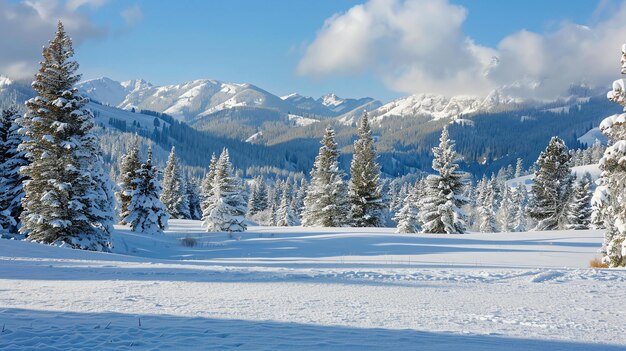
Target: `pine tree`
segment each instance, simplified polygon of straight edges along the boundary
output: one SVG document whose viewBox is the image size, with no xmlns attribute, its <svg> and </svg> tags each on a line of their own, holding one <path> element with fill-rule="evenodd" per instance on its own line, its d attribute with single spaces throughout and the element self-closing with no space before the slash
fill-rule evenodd
<svg viewBox="0 0 626 351">
<path fill-rule="evenodd" d="M 119 185 L 118 183 L 119 190 L 116 194 L 120 208 L 120 224 L 125 224 L 122 219 L 128 216 L 128 205 L 130 202 L 132 193 L 135 189 L 136 172 L 140 169 L 141 165 L 139 154 L 139 138 L 135 135 L 130 141 L 127 153 L 121 158 L 120 171 L 121 175 Z"/>
<path fill-rule="evenodd" d="M 218 157 L 214 154 L 212 154 L 210 164 L 208 170 L 203 179 L 201 186 L 201 195 L 202 193 L 201 202 L 201 208 L 203 214 L 205 210 L 211 203 L 212 193 L 212 186 L 214 179 L 216 171 L 218 161 Z"/>
<path fill-rule="evenodd" d="M 507 186 L 505 186 L 501 203 L 496 215 L 496 219 L 498 228 L 500 232 L 510 232 L 514 230 L 513 226 L 515 213 L 517 206 L 515 202 L 515 193 Z"/>
<path fill-rule="evenodd" d="M 346 200 L 347 196 L 347 191 L 345 183 L 343 179 L 344 174 L 339 168 L 339 153 L 335 140 L 335 131 L 328 127 L 322 140 L 318 156 L 316 157 L 311 174 L 311 179 L 304 202 L 304 208 L 302 214 L 302 222 L 303 226 L 339 227 L 348 224 L 349 208 Z"/>
<path fill-rule="evenodd" d="M 198 194 L 199 189 L 198 188 L 197 181 L 192 177 L 185 177 L 185 192 L 187 200 L 189 207 L 189 213 L 190 219 L 197 220 L 201 219 L 202 215 L 200 203 L 201 203 L 200 198 Z"/>
<path fill-rule="evenodd" d="M 496 181 L 494 177 L 492 177 L 491 180 L 485 182 L 484 193 L 481 197 L 481 203 L 479 209 L 479 224 L 478 228 L 481 233 L 493 233 L 497 231 L 496 222 L 496 212 L 495 185 Z"/>
<path fill-rule="evenodd" d="M 621 267 L 626 266 L 626 180 L 626 143 L 626 112 L 605 118 L 600 125 L 600 129 L 608 138 L 610 143 L 599 163 L 602 171 L 598 184 L 592 199 L 594 222 L 601 222 L 605 228 L 605 235 L 602 249 L 603 261 L 611 267 Z M 625 81 L 621 79 L 613 82 L 613 89 L 607 95 L 608 99 L 621 105 L 626 109 L 626 96 Z M 626 43 L 622 47 L 621 67 L 621 73 L 626 75 Z"/>
<path fill-rule="evenodd" d="M 567 210 L 567 229 L 573 229 L 577 230 L 584 229 L 589 229 L 591 218 L 591 199 L 592 195 L 590 190 L 591 182 L 588 176 L 584 176 L 580 181 L 576 182 L 571 195 Z"/>
<path fill-rule="evenodd" d="M 0 141 L 1 152 L 0 159 L 0 226 L 5 235 L 12 237 L 18 237 L 18 231 L 20 224 L 18 221 L 23 209 L 21 201 L 24 196 L 23 183 L 27 179 L 24 175 L 20 173 L 20 167 L 28 165 L 28 160 L 24 151 L 20 150 L 19 146 L 24 140 L 24 136 L 19 132 L 21 116 L 18 111 L 16 106 L 12 106 L 2 111 L 2 119 L 1 123 L 2 133 Z"/>
<path fill-rule="evenodd" d="M 255 178 L 252 188 L 248 204 L 248 215 L 252 216 L 259 212 L 266 210 L 268 207 L 268 193 L 266 184 L 262 177 L 259 176 Z"/>
<path fill-rule="evenodd" d="M 215 174 L 211 188 L 211 197 L 203 213 L 203 226 L 207 226 L 207 231 L 212 232 L 239 232 L 247 230 L 244 217 L 247 211 L 246 204 L 243 194 L 244 192 L 244 187 L 241 181 L 234 172 L 233 167 L 230 161 L 228 150 L 224 149 L 219 158 L 215 170 Z"/>
<path fill-rule="evenodd" d="M 521 177 L 523 173 L 523 161 L 521 158 L 517 158 L 514 176 L 516 178 L 517 178 Z"/>
<path fill-rule="evenodd" d="M 572 186 L 572 178 L 570 164 L 570 155 L 564 142 L 559 138 L 553 137 L 545 151 L 541 153 L 536 163 L 538 170 L 535 174 L 534 182 L 531 188 L 532 198 L 529 208 L 529 216 L 538 222 L 534 230 L 554 230 L 564 227 L 567 219 L 566 209 Z"/>
<path fill-rule="evenodd" d="M 76 73 L 79 64 L 72 60 L 73 52 L 71 39 L 66 34 L 60 21 L 55 36 L 43 51 L 44 59 L 32 85 L 38 96 L 27 101 L 28 112 L 22 120 L 22 131 L 27 138 L 21 146 L 33 162 L 21 169 L 22 174 L 30 179 L 24 186 L 23 211 L 21 215 L 22 226 L 20 232 L 27 235 L 29 240 L 50 244 L 65 245 L 74 248 L 105 251 L 110 249 L 111 243 L 108 219 L 113 215 L 105 213 L 114 201 L 110 199 L 102 200 L 107 194 L 108 175 L 102 170 L 102 161 L 98 154 L 98 140 L 92 132 L 94 124 L 92 112 L 85 108 L 86 100 L 77 93 L 73 85 L 81 79 Z"/>
<path fill-rule="evenodd" d="M 454 148 L 454 141 L 450 140 L 447 127 L 442 130 L 439 147 L 433 147 L 434 159 L 431 166 L 439 174 L 429 175 L 426 179 L 426 192 L 422 199 L 422 204 L 420 208 L 420 224 L 424 233 L 446 233 L 451 234 L 464 233 L 466 226 L 466 217 L 461 208 L 469 201 L 463 195 L 466 184 L 467 174 L 459 170 L 457 162 L 459 158 Z"/>
<path fill-rule="evenodd" d="M 166 207 L 170 218 L 177 219 L 179 218 L 186 219 L 190 218 L 189 209 L 189 203 L 185 191 L 185 186 L 180 172 L 174 146 L 172 147 L 165 168 L 163 180 L 163 191 L 161 195 L 161 201 Z"/>
<path fill-rule="evenodd" d="M 417 182 L 415 186 L 407 194 L 400 209 L 394 217 L 394 220 L 397 224 L 396 233 L 415 233 L 419 232 L 419 213 L 418 204 L 420 196 L 420 182 Z"/>
<path fill-rule="evenodd" d="M 158 178 L 158 172 L 152 163 L 152 152 L 149 148 L 147 161 L 141 165 L 139 170 L 136 171 L 136 177 L 134 181 L 135 189 L 131 194 L 131 200 L 128 206 L 128 215 L 123 219 L 125 223 L 128 223 L 133 231 L 149 234 L 159 234 L 166 229 L 169 217 L 167 213 L 167 209 L 161 201 L 159 195 L 161 191 L 161 187 Z"/>
<path fill-rule="evenodd" d="M 527 205 L 527 188 L 523 183 L 519 183 L 515 189 L 514 193 L 514 205 L 516 206 L 513 217 L 512 231 L 517 232 L 521 232 L 526 231 L 527 225 L 526 213 L 527 213 L 526 207 Z"/>
<path fill-rule="evenodd" d="M 376 154 L 367 112 L 365 112 L 361 118 L 358 125 L 358 138 L 354 143 L 354 152 L 351 164 L 350 171 L 351 178 L 348 187 L 351 206 L 350 213 L 352 221 L 352 225 L 358 227 L 380 227 L 384 224 L 382 220 L 383 205 L 382 201 L 380 179 L 380 167 L 376 162 Z"/>
<path fill-rule="evenodd" d="M 284 191 L 282 197 L 280 206 L 276 212 L 276 225 L 281 226 L 293 226 L 297 225 L 297 219 L 291 207 L 291 202 L 289 199 L 289 195 L 287 191 Z"/>
</svg>

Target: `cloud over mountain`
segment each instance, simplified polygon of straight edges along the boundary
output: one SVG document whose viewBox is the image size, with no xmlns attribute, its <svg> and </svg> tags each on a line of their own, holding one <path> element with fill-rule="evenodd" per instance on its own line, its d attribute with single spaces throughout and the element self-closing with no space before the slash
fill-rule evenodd
<svg viewBox="0 0 626 351">
<path fill-rule="evenodd" d="M 552 97 L 561 93 L 572 83 L 583 82 L 606 86 L 618 72 L 619 49 L 626 36 L 626 3 L 601 21 L 591 26 L 586 26 L 565 22 L 552 32 L 538 33 L 522 30 L 503 38 L 496 47 L 490 48 L 477 43 L 463 32 L 463 24 L 468 14 L 465 8 L 450 3 L 446 0 L 371 0 L 366 3 L 352 7 L 346 13 L 337 14 L 326 20 L 313 42 L 309 44 L 297 68 L 298 74 L 310 76 L 357 75 L 371 71 L 391 89 L 406 93 L 436 93 L 448 95 L 466 94 L 485 95 L 493 89 L 505 87 L 507 93 L 523 97 Z"/>
</svg>

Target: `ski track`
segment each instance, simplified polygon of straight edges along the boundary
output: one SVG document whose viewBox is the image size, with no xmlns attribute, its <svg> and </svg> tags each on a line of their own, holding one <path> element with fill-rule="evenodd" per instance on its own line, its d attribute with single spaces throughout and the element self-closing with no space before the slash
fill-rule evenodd
<svg viewBox="0 0 626 351">
<path fill-rule="evenodd" d="M 207 350 L 267 350 L 286 349 L 309 350 L 409 350 L 626 350 L 626 270 L 599 270 L 583 268 L 596 253 L 601 231 L 489 234 L 474 234 L 446 237 L 394 235 L 391 229 L 253 228 L 239 238 L 202 233 L 194 221 L 173 221 L 172 230 L 163 237 L 142 237 L 119 227 L 115 237 L 116 254 L 78 251 L 23 242 L 0 241 L 0 350 Z M 183 248 L 177 240 L 191 235 L 199 240 L 197 248 Z M 339 247 L 345 240 L 355 245 Z"/>
</svg>

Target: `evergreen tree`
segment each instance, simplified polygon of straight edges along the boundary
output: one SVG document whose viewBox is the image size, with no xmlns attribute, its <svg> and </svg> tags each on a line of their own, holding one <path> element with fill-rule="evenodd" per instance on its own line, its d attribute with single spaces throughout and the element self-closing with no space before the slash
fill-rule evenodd
<svg viewBox="0 0 626 351">
<path fill-rule="evenodd" d="M 529 216 L 538 222 L 534 230 L 554 230 L 564 227 L 567 219 L 566 209 L 572 186 L 572 178 L 570 164 L 571 157 L 563 140 L 553 137 L 545 151 L 541 153 L 536 163 L 538 170 L 535 174 L 534 182 L 531 188 L 532 198 L 529 208 Z"/>
<path fill-rule="evenodd" d="M 159 195 L 161 191 L 161 187 L 158 178 L 158 172 L 152 163 L 152 152 L 149 148 L 147 161 L 136 171 L 136 177 L 134 181 L 135 189 L 131 194 L 131 200 L 127 208 L 128 215 L 123 219 L 125 223 L 128 223 L 133 231 L 149 234 L 160 234 L 167 226 L 169 217 L 166 207 L 161 201 Z"/>
<path fill-rule="evenodd" d="M 603 261 L 611 267 L 622 267 L 626 265 L 626 161 L 626 112 L 605 118 L 600 125 L 600 129 L 609 139 L 610 143 L 599 163 L 602 172 L 592 200 L 594 222 L 602 222 L 605 228 L 605 235 L 602 249 Z M 626 108 L 626 94 L 624 79 L 613 82 L 613 89 L 606 95 L 610 100 L 617 103 Z M 621 63 L 622 67 L 621 73 L 626 75 L 626 43 L 622 47 Z"/>
<path fill-rule="evenodd" d="M 328 127 L 322 140 L 318 156 L 316 157 L 311 174 L 311 179 L 304 202 L 304 208 L 302 214 L 302 222 L 303 226 L 339 227 L 348 224 L 349 208 L 346 200 L 347 196 L 347 191 L 345 183 L 343 179 L 344 174 L 339 167 L 339 153 L 335 140 L 335 131 Z"/>
<path fill-rule="evenodd" d="M 464 233 L 466 226 L 466 217 L 461 208 L 469 201 L 463 195 L 465 189 L 467 176 L 465 172 L 459 171 L 457 162 L 459 158 L 454 148 L 454 141 L 450 140 L 447 127 L 442 130 L 439 147 L 433 147 L 434 158 L 431 166 L 438 174 L 429 175 L 426 179 L 426 192 L 422 199 L 422 204 L 420 208 L 420 224 L 424 233 L 446 233 L 451 234 Z"/>
<path fill-rule="evenodd" d="M 254 215 L 259 212 L 266 210 L 268 207 L 268 194 L 267 187 L 264 180 L 261 176 L 257 176 L 254 181 L 251 192 L 248 204 L 248 215 L 250 216 Z"/>
<path fill-rule="evenodd" d="M 241 181 L 234 172 L 233 167 L 230 161 L 228 150 L 224 149 L 219 158 L 215 169 L 215 173 L 211 187 L 211 196 L 208 200 L 208 204 L 203 213 L 203 225 L 207 227 L 207 231 L 212 232 L 239 232 L 247 230 L 244 217 L 247 211 L 246 204 L 244 197 L 244 187 Z"/>
<path fill-rule="evenodd" d="M 576 182 L 571 195 L 567 211 L 567 229 L 573 229 L 577 230 L 584 229 L 589 229 L 591 218 L 591 199 L 592 195 L 590 190 L 591 182 L 589 177 L 585 176 L 580 181 Z"/>
<path fill-rule="evenodd" d="M 51 244 L 66 245 L 74 248 L 105 251 L 111 248 L 110 227 L 107 218 L 112 218 L 112 214 L 106 214 L 107 207 L 102 197 L 107 195 L 108 175 L 102 171 L 102 161 L 98 154 L 98 140 L 92 132 L 94 124 L 92 112 L 85 108 L 86 100 L 77 93 L 73 85 L 81 79 L 76 73 L 79 64 L 72 60 L 73 52 L 71 39 L 66 34 L 60 21 L 55 36 L 43 51 L 44 59 L 32 85 L 38 96 L 27 101 L 28 112 L 22 120 L 22 131 L 26 137 L 21 147 L 27 154 L 32 162 L 21 169 L 22 174 L 30 179 L 24 186 L 23 211 L 20 218 L 22 223 L 20 232 L 27 235 L 29 240 Z M 115 202 L 110 198 L 108 206 Z"/>
<path fill-rule="evenodd" d="M 379 227 L 383 226 L 382 215 L 383 205 L 381 193 L 380 178 L 380 167 L 376 162 L 376 154 L 367 112 L 365 112 L 361 118 L 358 125 L 358 138 L 354 143 L 354 152 L 351 164 L 350 171 L 351 178 L 348 187 L 351 206 L 350 213 L 352 221 L 352 225 L 358 227 Z"/>
<path fill-rule="evenodd" d="M 516 162 L 516 166 L 515 170 L 514 177 L 517 178 L 521 177 L 523 174 L 523 160 L 520 158 L 518 158 Z"/>
<path fill-rule="evenodd" d="M 526 207 L 527 205 L 527 188 L 523 183 L 519 183 L 514 192 L 514 203 L 516 207 L 513 217 L 512 231 L 517 232 L 521 232 L 526 231 L 527 225 L 526 213 L 527 213 Z"/>
<path fill-rule="evenodd" d="M 493 233 L 497 231 L 496 222 L 496 211 L 495 186 L 496 180 L 492 176 L 492 180 L 486 181 L 484 191 L 482 198 L 481 204 L 479 208 L 479 231 L 483 233 Z"/>
<path fill-rule="evenodd" d="M 419 215 L 418 204 L 420 196 L 420 192 L 419 190 L 421 185 L 419 181 L 409 192 L 406 196 L 403 202 L 403 205 L 394 217 L 394 220 L 397 224 L 396 233 L 417 233 L 419 230 Z"/>
<path fill-rule="evenodd" d="M 212 195 L 212 186 L 216 172 L 218 160 L 218 158 L 214 153 L 212 155 L 210 163 L 207 173 L 206 173 L 201 185 L 201 191 L 202 197 L 201 208 L 203 214 L 205 210 L 211 203 Z"/>
<path fill-rule="evenodd" d="M 118 183 L 119 190 L 116 194 L 120 208 L 120 218 L 122 219 L 119 224 L 127 224 L 122 221 L 128 214 L 128 205 L 130 202 L 132 193 L 135 189 L 136 172 L 141 167 L 141 163 L 139 155 L 139 138 L 135 135 L 130 141 L 127 153 L 121 158 L 120 171 L 121 175 L 119 185 Z"/>
<path fill-rule="evenodd" d="M 498 226 L 499 232 L 510 232 L 514 230 L 513 226 L 514 222 L 515 212 L 517 209 L 517 205 L 514 198 L 515 194 L 508 186 L 505 186 L 501 203 L 496 215 L 496 219 Z"/>
<path fill-rule="evenodd" d="M 191 177 L 186 177 L 185 186 L 185 191 L 187 200 L 189 207 L 189 213 L 190 219 L 197 220 L 201 219 L 202 215 L 200 203 L 201 203 L 200 198 L 198 194 L 199 189 L 195 178 Z"/>
<path fill-rule="evenodd" d="M 16 106 L 12 106 L 2 111 L 0 148 L 1 152 L 0 157 L 0 229 L 8 236 L 17 237 L 20 224 L 18 220 L 22 212 L 22 206 L 21 202 L 24 195 L 23 184 L 27 178 L 19 172 L 21 167 L 29 164 L 28 160 L 24 151 L 18 148 L 25 138 L 19 132 L 21 116 L 18 111 Z"/>
<path fill-rule="evenodd" d="M 291 202 L 289 199 L 289 195 L 287 191 L 284 191 L 282 197 L 280 206 L 276 212 L 276 225 L 281 226 L 293 226 L 297 225 L 297 219 L 291 207 Z"/>
<path fill-rule="evenodd" d="M 172 147 L 165 168 L 163 180 L 163 191 L 161 195 L 161 201 L 166 207 L 170 218 L 177 219 L 179 218 L 186 219 L 190 218 L 189 207 L 189 202 L 185 190 L 185 184 L 181 176 L 174 147 Z"/>
</svg>

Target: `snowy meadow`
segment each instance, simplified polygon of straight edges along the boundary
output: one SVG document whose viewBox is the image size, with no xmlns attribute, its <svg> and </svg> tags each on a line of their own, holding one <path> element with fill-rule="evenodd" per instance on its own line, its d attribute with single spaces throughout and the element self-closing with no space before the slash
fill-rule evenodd
<svg viewBox="0 0 626 351">
<path fill-rule="evenodd" d="M 17 241 L 3 241 L 0 247 L 0 296 L 1 350 L 84 349 L 112 350 L 215 349 L 393 350 L 408 349 L 446 350 L 625 350 L 623 327 L 626 270 L 587 269 L 588 261 L 596 256 L 603 232 L 595 230 L 515 233 L 477 233 L 461 235 L 394 234 L 392 229 L 348 228 L 254 227 L 233 237 L 225 233 L 207 233 L 196 220 L 174 220 L 164 236 L 147 236 L 134 233 L 124 226 L 115 227 L 113 253 L 88 252 Z M 194 247 L 185 246 L 181 240 L 193 238 Z"/>
</svg>

